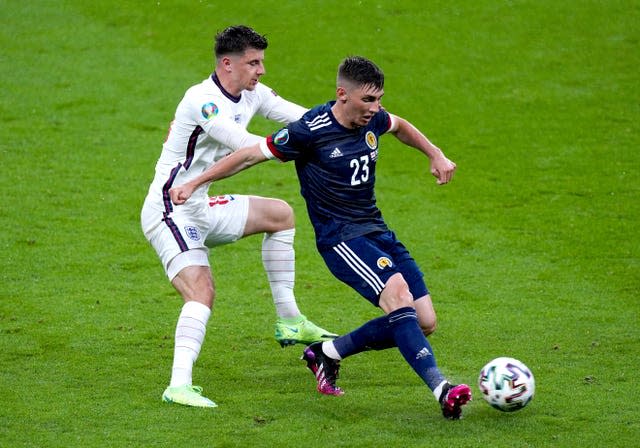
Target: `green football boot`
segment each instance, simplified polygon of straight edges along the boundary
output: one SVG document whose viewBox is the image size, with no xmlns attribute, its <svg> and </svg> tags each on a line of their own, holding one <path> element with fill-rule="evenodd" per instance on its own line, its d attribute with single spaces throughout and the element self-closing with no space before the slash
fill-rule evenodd
<svg viewBox="0 0 640 448">
<path fill-rule="evenodd" d="M 338 335 L 319 327 L 302 315 L 297 318 L 280 318 L 275 325 L 275 340 L 283 347 L 298 344 L 308 345 L 314 342 L 334 340 Z"/>
<path fill-rule="evenodd" d="M 216 403 L 202 395 L 202 388 L 198 386 L 186 385 L 173 387 L 167 387 L 162 396 L 162 401 L 166 403 L 173 403 L 187 406 L 209 408 L 217 407 Z"/>
</svg>

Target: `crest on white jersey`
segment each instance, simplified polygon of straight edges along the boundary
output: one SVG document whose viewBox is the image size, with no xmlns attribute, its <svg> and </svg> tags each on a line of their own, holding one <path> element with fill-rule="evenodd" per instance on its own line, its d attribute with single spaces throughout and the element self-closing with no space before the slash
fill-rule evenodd
<svg viewBox="0 0 640 448">
<path fill-rule="evenodd" d="M 203 105 L 201 109 L 202 116 L 206 119 L 210 119 L 218 114 L 219 110 L 218 106 L 215 103 L 211 102 Z"/>
</svg>

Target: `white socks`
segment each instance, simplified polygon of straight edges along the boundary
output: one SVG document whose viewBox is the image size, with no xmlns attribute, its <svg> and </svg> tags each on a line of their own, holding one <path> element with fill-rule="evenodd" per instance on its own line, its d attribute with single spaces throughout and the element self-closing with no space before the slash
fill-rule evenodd
<svg viewBox="0 0 640 448">
<path fill-rule="evenodd" d="M 271 289 L 273 298 L 277 313 L 280 318 L 288 318 L 297 317 L 301 314 L 296 302 L 293 290 L 295 281 L 295 253 L 293 245 L 295 229 L 290 229 L 272 233 L 265 233 L 262 245 L 262 256 L 263 264 Z"/>
<path fill-rule="evenodd" d="M 322 344 L 322 350 L 325 355 L 335 360 L 340 360 L 342 359 L 340 355 L 334 345 L 333 341 L 324 341 Z"/>
<path fill-rule="evenodd" d="M 175 339 L 174 356 L 170 386 L 173 387 L 192 384 L 192 372 L 193 366 L 199 354 L 206 332 L 206 327 L 211 311 L 206 305 L 195 301 L 188 301 L 183 306 L 176 326 Z"/>
<path fill-rule="evenodd" d="M 441 394 L 444 387 L 448 382 L 447 380 L 443 381 L 433 390 L 434 397 L 435 395 L 436 400 L 439 400 Z"/>
</svg>

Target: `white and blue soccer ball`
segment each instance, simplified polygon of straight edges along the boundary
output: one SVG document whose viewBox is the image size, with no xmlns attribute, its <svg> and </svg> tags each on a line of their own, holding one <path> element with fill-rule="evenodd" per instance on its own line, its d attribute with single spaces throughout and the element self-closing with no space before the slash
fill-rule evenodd
<svg viewBox="0 0 640 448">
<path fill-rule="evenodd" d="M 529 368 L 523 363 L 516 359 L 508 357 L 499 357 L 491 361 L 484 366 L 480 372 L 478 380 L 478 385 L 482 393 L 482 397 L 493 407 L 504 412 L 513 412 L 521 409 L 528 405 L 533 398 L 535 393 L 535 380 L 533 375 Z"/>
</svg>

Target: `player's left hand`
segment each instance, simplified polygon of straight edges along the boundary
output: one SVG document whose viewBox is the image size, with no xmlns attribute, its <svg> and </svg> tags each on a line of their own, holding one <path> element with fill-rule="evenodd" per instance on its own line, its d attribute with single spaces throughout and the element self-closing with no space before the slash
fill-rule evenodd
<svg viewBox="0 0 640 448">
<path fill-rule="evenodd" d="M 456 169 L 456 164 L 443 155 L 440 157 L 438 157 L 431 160 L 431 174 L 437 178 L 437 184 L 440 185 L 445 184 L 451 181 L 453 176 Z"/>
</svg>

